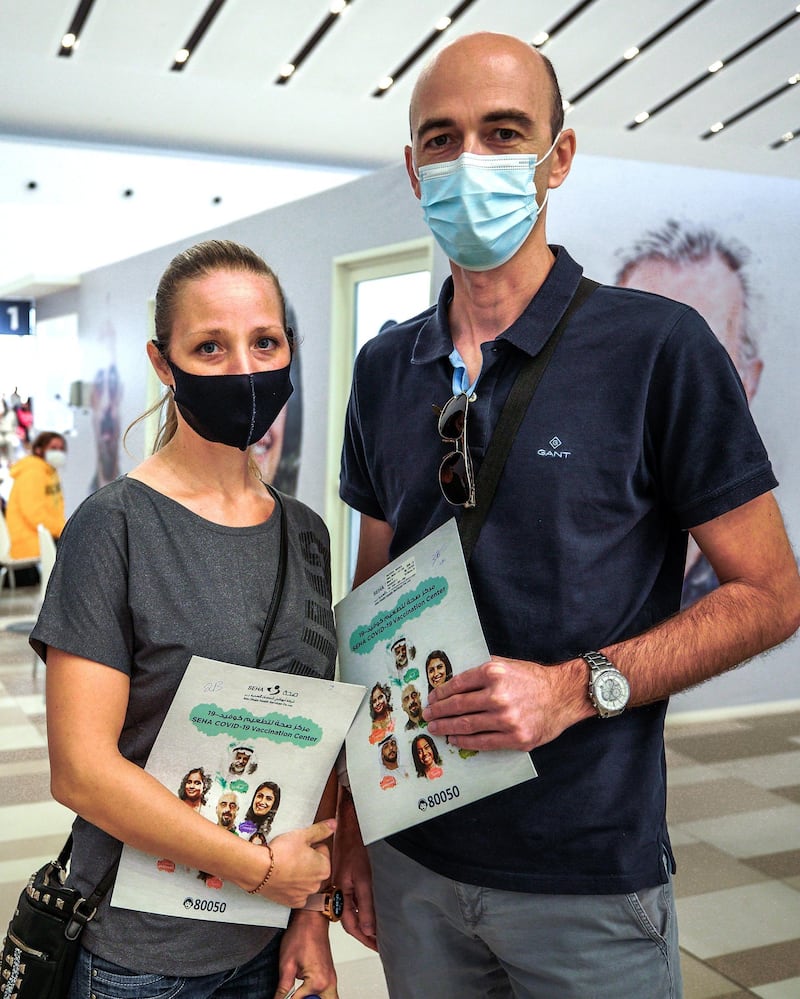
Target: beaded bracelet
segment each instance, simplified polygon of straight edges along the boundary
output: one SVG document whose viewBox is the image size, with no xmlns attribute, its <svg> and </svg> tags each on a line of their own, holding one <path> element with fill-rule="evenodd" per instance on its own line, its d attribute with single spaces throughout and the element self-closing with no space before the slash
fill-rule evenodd
<svg viewBox="0 0 800 999">
<path fill-rule="evenodd" d="M 270 861 L 268 869 L 263 879 L 256 888 L 247 891 L 247 893 L 253 895 L 259 893 L 261 890 L 268 882 L 274 870 L 274 856 L 270 845 L 265 843 L 264 845 L 268 852 Z"/>
</svg>

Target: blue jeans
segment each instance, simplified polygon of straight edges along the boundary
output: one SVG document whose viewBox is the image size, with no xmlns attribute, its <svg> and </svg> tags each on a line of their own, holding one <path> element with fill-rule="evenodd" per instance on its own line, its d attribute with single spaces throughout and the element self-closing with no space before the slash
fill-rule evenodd
<svg viewBox="0 0 800 999">
<path fill-rule="evenodd" d="M 541 895 L 481 888 L 437 875 L 380 841 L 369 846 L 377 920 L 377 939 L 391 999 L 629 999 L 680 999 L 682 992 L 676 918 L 672 888 L 669 883 L 622 895 Z"/>
<path fill-rule="evenodd" d="M 99 958 L 82 948 L 76 965 L 67 999 L 175 999 L 272 999 L 277 988 L 279 973 L 279 956 L 282 934 L 278 933 L 257 956 L 245 965 L 217 973 L 196 977 L 179 977 L 155 974 L 138 973 Z"/>
</svg>

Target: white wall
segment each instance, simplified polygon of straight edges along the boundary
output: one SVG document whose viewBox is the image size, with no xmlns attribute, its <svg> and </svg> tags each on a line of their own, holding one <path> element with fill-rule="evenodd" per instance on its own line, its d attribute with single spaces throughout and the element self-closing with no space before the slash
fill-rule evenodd
<svg viewBox="0 0 800 999">
<path fill-rule="evenodd" d="M 670 217 L 713 227 L 747 245 L 752 253 L 751 280 L 758 293 L 753 306 L 761 327 L 761 349 L 765 367 L 753 411 L 768 446 L 781 486 L 777 494 L 795 544 L 800 538 L 800 470 L 794 438 L 800 419 L 800 348 L 795 330 L 800 308 L 800 292 L 795 277 L 800 231 L 800 182 L 580 156 L 567 183 L 550 197 L 548 228 L 551 241 L 564 243 L 590 276 L 611 282 L 616 272 L 616 251 Z M 275 268 L 296 311 L 303 352 L 304 435 L 299 495 L 314 508 L 323 510 L 327 461 L 325 456 L 332 258 L 428 235 L 402 165 L 364 177 L 342 187 L 233 223 L 213 233 L 251 245 Z M 123 426 L 144 409 L 146 368 L 143 343 L 148 334 L 147 306 L 160 274 L 175 252 L 195 238 L 83 275 L 79 296 L 79 329 L 87 379 L 92 379 L 92 354 L 102 348 L 110 324 L 114 327 L 117 361 L 125 386 L 120 408 Z M 800 672 L 795 668 L 798 646 L 793 644 L 676 699 L 675 707 L 686 710 L 800 698 Z M 92 475 L 92 447 L 86 432 L 81 443 L 72 447 L 69 470 L 77 488 L 87 489 Z M 437 287 L 448 270 L 437 249 L 434 279 Z M 131 468 L 141 453 L 142 440 L 135 440 L 135 457 L 123 457 L 121 469 Z M 58 296 L 46 301 L 46 314 L 59 313 Z M 64 295 L 64 312 L 74 299 Z"/>
</svg>

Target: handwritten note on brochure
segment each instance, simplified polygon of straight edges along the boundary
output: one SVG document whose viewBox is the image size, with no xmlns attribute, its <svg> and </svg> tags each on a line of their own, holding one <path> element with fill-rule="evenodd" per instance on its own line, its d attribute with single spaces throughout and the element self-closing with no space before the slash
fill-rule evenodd
<svg viewBox="0 0 800 999">
<path fill-rule="evenodd" d="M 456 523 L 452 519 L 352 592 L 335 607 L 341 679 L 365 686 L 368 693 L 357 713 L 346 739 L 348 776 L 365 844 L 532 778 L 536 773 L 528 753 L 509 751 L 466 751 L 450 746 L 444 737 L 429 735 L 422 712 L 431 690 L 455 674 L 486 662 L 489 656 L 469 583 Z"/>
<path fill-rule="evenodd" d="M 312 824 L 327 779 L 364 692 L 364 687 L 289 674 L 249 668 L 193 656 L 149 756 L 145 769 L 191 807 L 232 834 L 262 845 L 280 833 Z M 290 909 L 248 894 L 211 873 L 188 869 L 165 857 L 153 857 L 125 845 L 122 855 L 110 905 L 180 917 L 280 927 L 287 924 Z"/>
</svg>

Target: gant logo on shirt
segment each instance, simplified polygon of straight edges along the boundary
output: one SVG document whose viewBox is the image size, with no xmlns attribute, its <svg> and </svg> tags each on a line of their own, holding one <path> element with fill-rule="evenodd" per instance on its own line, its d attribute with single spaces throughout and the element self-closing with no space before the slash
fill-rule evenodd
<svg viewBox="0 0 800 999">
<path fill-rule="evenodd" d="M 537 452 L 538 455 L 544 457 L 565 459 L 570 456 L 571 451 L 564 449 L 563 443 L 558 436 L 554 436 L 549 442 L 549 449 L 540 448 Z"/>
</svg>

